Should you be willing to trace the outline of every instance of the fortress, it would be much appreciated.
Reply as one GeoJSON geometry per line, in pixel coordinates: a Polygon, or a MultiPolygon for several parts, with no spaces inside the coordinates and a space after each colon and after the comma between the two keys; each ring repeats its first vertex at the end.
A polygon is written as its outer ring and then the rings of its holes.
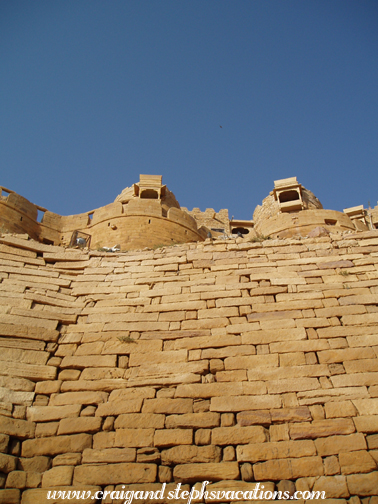
{"type": "Polygon", "coordinates": [[[0,203],[0,504],[88,503],[122,504],[124,491],[154,492],[154,497],[132,500],[137,503],[188,503],[188,494],[167,501],[168,491],[199,489],[206,480],[208,494],[191,501],[197,503],[250,502],[253,494],[256,502],[264,503],[281,495],[289,499],[300,491],[300,502],[310,502],[312,492],[324,492],[331,504],[378,504],[378,208],[351,207],[341,212],[323,209],[318,199],[293,178],[275,181],[273,190],[254,211],[253,220],[230,220],[227,210],[186,211],[162,182],[161,177],[141,175],[139,182],[124,190],[112,204],[77,216],[58,216],[3,187],[0,203]],[[61,492],[78,491],[84,498],[67,500],[61,492]],[[225,492],[216,500],[209,497],[211,491],[225,492]]]}

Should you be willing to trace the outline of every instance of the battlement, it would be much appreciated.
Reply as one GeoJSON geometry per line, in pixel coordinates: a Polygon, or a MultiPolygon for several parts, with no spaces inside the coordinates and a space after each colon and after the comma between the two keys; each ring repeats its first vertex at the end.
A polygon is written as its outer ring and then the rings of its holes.
{"type": "Polygon", "coordinates": [[[228,209],[223,209],[218,212],[211,208],[201,211],[198,207],[191,210],[180,206],[174,195],[162,182],[162,175],[140,175],[140,181],[123,190],[113,203],[82,214],[63,216],[54,213],[34,204],[10,190],[1,187],[0,208],[0,225],[2,230],[13,233],[26,233],[32,238],[42,243],[65,246],[74,244],[75,236],[82,236],[86,246],[95,249],[117,245],[121,250],[132,250],[178,243],[199,242],[208,237],[216,238],[234,235],[241,236],[245,239],[257,239],[262,236],[273,238],[282,238],[296,236],[306,237],[316,228],[323,228],[322,232],[365,231],[378,228],[378,206],[374,209],[364,209],[362,205],[348,208],[341,212],[333,210],[325,210],[316,196],[304,187],[293,177],[274,181],[274,189],[255,209],[251,220],[229,217],[228,209]]]}

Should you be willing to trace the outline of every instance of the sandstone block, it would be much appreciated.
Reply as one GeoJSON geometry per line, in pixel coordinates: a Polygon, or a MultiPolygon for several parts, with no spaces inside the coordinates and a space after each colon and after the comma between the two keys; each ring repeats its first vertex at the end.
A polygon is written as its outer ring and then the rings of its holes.
{"type": "Polygon", "coordinates": [[[18,469],[21,469],[26,472],[33,472],[42,473],[46,471],[50,468],[51,463],[49,457],[43,456],[36,456],[29,458],[19,458],[18,465],[18,469]]]}
{"type": "Polygon", "coordinates": [[[114,426],[116,430],[124,428],[133,428],[137,427],[143,429],[153,428],[158,429],[163,429],[165,422],[165,415],[161,414],[145,413],[136,413],[134,414],[125,414],[119,415],[115,422],[114,426]]]}
{"type": "Polygon", "coordinates": [[[93,435],[93,449],[100,450],[111,448],[115,447],[115,434],[117,434],[113,431],[109,431],[111,432],[104,431],[106,432],[99,432],[93,435]]]}
{"type": "Polygon", "coordinates": [[[241,369],[251,369],[261,367],[265,368],[268,367],[278,367],[279,361],[278,354],[269,354],[265,355],[259,355],[245,356],[229,357],[224,360],[226,370],[241,369]]]}
{"type": "Polygon", "coordinates": [[[220,424],[220,414],[211,412],[201,412],[199,413],[192,413],[180,415],[171,415],[166,418],[165,425],[167,429],[182,428],[209,428],[218,427],[220,424]]]}
{"type": "Polygon", "coordinates": [[[139,387],[133,388],[129,387],[131,388],[114,390],[110,393],[109,397],[109,401],[127,401],[131,399],[142,398],[154,398],[156,392],[154,388],[150,387],[139,387]]]}
{"type": "Polygon", "coordinates": [[[172,429],[167,429],[157,430],[155,431],[154,440],[154,446],[161,447],[169,447],[177,445],[188,445],[192,444],[193,438],[193,433],[192,429],[178,429],[180,428],[172,429]]]}
{"type": "Polygon", "coordinates": [[[271,442],[242,445],[237,447],[237,460],[243,462],[258,462],[266,460],[276,459],[308,457],[317,455],[315,445],[313,441],[308,440],[306,441],[291,441],[271,442]]]}
{"type": "Polygon", "coordinates": [[[94,433],[100,430],[102,421],[101,417],[79,417],[77,418],[67,418],[63,419],[59,422],[58,435],[70,434],[83,433],[94,433]]]}
{"type": "Polygon", "coordinates": [[[237,414],[237,422],[240,426],[261,425],[269,425],[272,421],[270,411],[263,410],[261,411],[243,411],[237,414]]]}
{"type": "Polygon", "coordinates": [[[9,442],[9,436],[5,434],[0,433],[0,452],[3,453],[7,453],[8,446],[9,442]]]}
{"type": "Polygon", "coordinates": [[[35,423],[30,421],[18,419],[14,419],[9,417],[4,416],[0,416],[0,432],[4,434],[22,439],[33,438],[35,433],[35,423]]]}
{"type": "Polygon", "coordinates": [[[218,396],[221,397],[233,395],[243,395],[243,388],[242,383],[221,383],[192,384],[179,385],[176,390],[175,397],[205,398],[209,398],[218,396]]]}
{"type": "Polygon", "coordinates": [[[135,448],[111,448],[99,450],[89,448],[84,450],[82,458],[82,464],[96,464],[103,463],[108,464],[130,462],[134,462],[136,458],[136,452],[135,448]]]}
{"type": "Polygon", "coordinates": [[[346,476],[336,476],[338,475],[330,477],[328,476],[322,476],[318,479],[316,481],[312,490],[314,492],[325,492],[327,500],[330,499],[347,498],[350,496],[347,486],[346,476]]]}
{"type": "Polygon", "coordinates": [[[100,404],[106,402],[108,398],[108,394],[106,392],[94,391],[87,391],[85,392],[67,392],[55,395],[51,397],[50,402],[51,405],[58,406],[78,404],[83,405],[93,404],[94,405],[100,404]]]}
{"type": "Polygon", "coordinates": [[[176,350],[160,352],[154,352],[139,354],[135,353],[130,355],[129,365],[130,367],[151,364],[166,363],[173,362],[171,363],[183,362],[187,362],[187,350],[183,349],[184,350],[176,350]]]}
{"type": "Polygon", "coordinates": [[[27,472],[21,471],[16,470],[9,473],[7,478],[5,487],[7,488],[22,489],[26,487],[27,476],[27,472]]]}
{"type": "Polygon", "coordinates": [[[309,408],[306,406],[298,406],[300,407],[288,408],[284,408],[272,410],[270,412],[272,422],[277,423],[302,422],[311,421],[312,417],[309,408]]]}
{"type": "Polygon", "coordinates": [[[336,455],[343,452],[353,452],[357,450],[366,450],[366,444],[364,435],[360,433],[341,436],[330,436],[323,438],[315,439],[315,445],[319,455],[322,456],[336,455]]]}
{"type": "Polygon", "coordinates": [[[138,399],[129,399],[125,401],[110,401],[99,405],[96,411],[96,416],[116,416],[128,413],[139,413],[141,409],[143,401],[143,397],[138,399]]]}
{"type": "Polygon", "coordinates": [[[353,474],[347,476],[347,483],[349,491],[351,495],[366,496],[377,496],[378,480],[378,472],[375,471],[368,474],[353,474]]]}
{"type": "Polygon", "coordinates": [[[61,369],[81,369],[93,367],[116,367],[116,355],[94,355],[92,356],[65,356],[62,361],[60,365],[61,369]]]}
{"type": "Polygon", "coordinates": [[[378,432],[378,415],[368,415],[364,416],[354,417],[353,421],[354,421],[356,428],[358,432],[371,433],[375,434],[374,433],[378,432]]]}
{"type": "Polygon", "coordinates": [[[65,453],[54,457],[54,458],[52,462],[52,467],[59,466],[73,466],[77,465],[81,463],[82,455],[81,453],[65,453]]]}
{"type": "Polygon", "coordinates": [[[324,405],[325,409],[326,417],[329,418],[352,417],[356,415],[356,409],[351,401],[340,401],[336,402],[329,402],[324,405]]]}
{"type": "Polygon", "coordinates": [[[211,481],[234,480],[239,478],[239,468],[237,462],[222,462],[220,463],[199,463],[179,465],[175,466],[173,474],[175,481],[193,483],[207,480],[211,481]]]}
{"type": "Polygon", "coordinates": [[[360,416],[378,415],[378,398],[373,398],[375,399],[364,399],[354,400],[353,403],[356,408],[360,416]]]}
{"type": "Polygon", "coordinates": [[[20,504],[20,497],[21,497],[19,489],[0,489],[0,504],[20,504]]]}
{"type": "Polygon", "coordinates": [[[17,464],[17,457],[2,453],[0,453],[0,472],[6,473],[6,474],[16,470],[17,464]]]}
{"type": "Polygon", "coordinates": [[[36,422],[48,422],[58,420],[69,417],[78,417],[81,409],[81,405],[77,404],[61,406],[32,406],[27,409],[27,417],[29,421],[36,422]]]}
{"type": "Polygon", "coordinates": [[[142,447],[153,446],[154,434],[154,429],[145,429],[137,428],[131,429],[120,429],[116,431],[114,445],[117,447],[142,447]]]}
{"type": "Polygon", "coordinates": [[[321,388],[320,384],[317,378],[311,378],[303,377],[301,378],[293,378],[269,381],[267,385],[269,394],[279,394],[283,393],[304,391],[317,389],[321,388]]]}
{"type": "Polygon", "coordinates": [[[213,397],[211,400],[210,409],[211,411],[226,412],[238,412],[248,410],[272,409],[281,407],[281,398],[277,395],[268,395],[264,396],[241,396],[219,397],[213,397]]]}
{"type": "Polygon", "coordinates": [[[249,426],[245,427],[237,426],[232,427],[224,427],[214,428],[212,431],[212,444],[217,445],[233,445],[253,443],[264,443],[268,438],[267,431],[261,426],[249,426]]]}
{"type": "Polygon", "coordinates": [[[129,484],[135,482],[144,483],[155,482],[157,473],[157,466],[154,464],[130,463],[118,463],[120,464],[94,465],[84,465],[75,467],[73,485],[92,485],[95,480],[98,485],[121,484],[129,484]]]}
{"type": "Polygon", "coordinates": [[[367,473],[376,470],[376,463],[370,454],[366,451],[355,451],[351,452],[343,452],[339,454],[339,461],[342,474],[367,473]]]}
{"type": "Polygon", "coordinates": [[[32,439],[24,441],[22,445],[22,457],[31,457],[39,455],[55,455],[68,452],[81,452],[86,448],[91,447],[92,441],[92,436],[88,434],[75,434],[77,435],[52,437],[44,438],[32,439]]]}
{"type": "Polygon", "coordinates": [[[183,414],[192,413],[193,409],[193,399],[176,399],[162,398],[160,399],[146,399],[142,409],[142,413],[151,413],[174,414],[183,414]]]}
{"type": "Polygon", "coordinates": [[[315,439],[319,437],[325,437],[335,435],[346,435],[355,432],[355,428],[352,419],[331,419],[329,420],[317,420],[310,423],[298,423],[290,425],[290,435],[291,439],[315,439]]]}
{"type": "Polygon", "coordinates": [[[371,353],[370,349],[366,348],[345,348],[343,349],[325,350],[317,352],[319,363],[333,363],[346,361],[353,360],[363,359],[367,359],[371,358],[371,353]]]}
{"type": "Polygon", "coordinates": [[[71,485],[74,466],[57,466],[45,472],[42,477],[42,488],[50,487],[54,487],[67,486],[71,485]]]}
{"type": "Polygon", "coordinates": [[[45,423],[40,423],[36,424],[36,428],[35,435],[36,438],[52,436],[55,436],[57,433],[59,425],[59,422],[43,422],[45,423]]]}
{"type": "Polygon", "coordinates": [[[295,479],[303,477],[316,476],[323,476],[323,466],[321,457],[314,456],[312,457],[291,458],[285,459],[277,459],[255,464],[253,468],[255,479],[259,481],[262,480],[268,480],[295,479]]]}

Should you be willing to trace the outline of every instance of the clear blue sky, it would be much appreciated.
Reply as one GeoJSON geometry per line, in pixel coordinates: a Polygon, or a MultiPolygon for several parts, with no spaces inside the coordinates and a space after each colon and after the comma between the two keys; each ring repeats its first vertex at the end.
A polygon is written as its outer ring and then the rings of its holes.
{"type": "Polygon", "coordinates": [[[297,176],[299,181],[318,196],[324,207],[338,210],[360,204],[378,204],[378,3],[374,0],[189,0],[100,0],[0,0],[0,184],[53,211],[65,215],[88,211],[112,202],[122,189],[139,180],[139,173],[159,174],[183,207],[227,208],[237,219],[251,219],[254,208],[272,190],[275,179],[297,176]]]}

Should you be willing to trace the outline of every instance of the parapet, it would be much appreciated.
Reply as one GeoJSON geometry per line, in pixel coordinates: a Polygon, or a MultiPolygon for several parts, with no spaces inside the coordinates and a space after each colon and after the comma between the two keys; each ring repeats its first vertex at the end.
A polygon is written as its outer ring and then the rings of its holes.
{"type": "Polygon", "coordinates": [[[127,250],[150,248],[180,243],[196,242],[211,238],[236,236],[251,240],[265,238],[283,238],[295,236],[305,237],[316,228],[322,228],[324,232],[364,231],[378,228],[378,205],[373,209],[364,209],[362,205],[347,208],[342,212],[324,209],[318,198],[309,190],[299,183],[296,177],[287,178],[274,181],[274,188],[261,204],[256,207],[251,220],[229,218],[228,209],[223,209],[217,212],[211,207],[202,212],[199,208],[194,208],[190,211],[180,205],[171,191],[163,184],[161,175],[147,175],[141,174],[138,182],[126,188],[108,205],[77,215],[61,216],[34,204],[12,191],[0,186],[0,232],[26,233],[33,239],[46,244],[67,246],[78,245],[93,249],[112,248],[127,250]]]}
{"type": "Polygon", "coordinates": [[[367,223],[362,217],[363,213],[363,207],[354,207],[352,212],[341,212],[333,210],[325,210],[316,196],[310,191],[299,184],[296,177],[289,178],[275,181],[273,191],[263,201],[262,205],[256,207],[253,217],[256,233],[267,237],[284,238],[295,236],[306,236],[315,228],[319,227],[324,228],[326,232],[363,231],[370,229],[367,223]]]}
{"type": "MultiPolygon", "coordinates": [[[[34,239],[47,244],[56,245],[72,245],[72,238],[81,233],[85,238],[85,245],[93,249],[100,249],[104,247],[112,247],[116,244],[122,251],[148,247],[152,248],[165,245],[202,241],[207,237],[207,231],[198,227],[194,218],[181,209],[175,197],[162,182],[162,176],[150,175],[140,175],[139,183],[123,190],[113,203],[86,213],[68,216],[60,216],[39,207],[13,192],[3,189],[5,193],[0,200],[0,223],[4,231],[15,233],[26,233],[34,239]],[[43,209],[43,217],[38,222],[38,215],[43,209]]],[[[79,246],[84,242],[76,242],[79,246]]]]}

